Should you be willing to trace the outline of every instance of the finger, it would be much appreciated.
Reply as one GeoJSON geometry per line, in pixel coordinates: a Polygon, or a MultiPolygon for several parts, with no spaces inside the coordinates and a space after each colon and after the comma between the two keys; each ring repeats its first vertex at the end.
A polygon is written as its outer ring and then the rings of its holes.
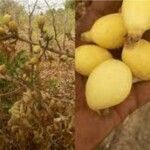
{"type": "Polygon", "coordinates": [[[139,107],[150,101],[150,82],[140,82],[134,85],[135,89],[135,93],[138,106],[139,107]]]}
{"type": "Polygon", "coordinates": [[[121,119],[122,120],[123,120],[136,109],[150,101],[150,82],[141,82],[134,84],[134,85],[129,96],[128,97],[124,102],[114,107],[117,112],[119,115],[121,119]]]}
{"type": "MultiPolygon", "coordinates": [[[[110,117],[102,118],[99,116],[93,111],[87,108],[87,110],[82,109],[77,112],[76,111],[75,118],[75,125],[76,129],[75,136],[75,140],[76,150],[82,150],[80,149],[89,150],[95,149],[93,148],[103,139],[108,135],[113,128],[114,126],[114,120],[110,117]]],[[[116,114],[113,114],[114,118],[115,116],[117,121],[117,118],[116,114]]]]}
{"type": "Polygon", "coordinates": [[[135,91],[134,87],[133,87],[130,94],[125,101],[124,101],[120,104],[112,108],[116,111],[116,112],[118,115],[118,116],[122,122],[129,114],[131,114],[138,106],[136,98],[135,91]]]}

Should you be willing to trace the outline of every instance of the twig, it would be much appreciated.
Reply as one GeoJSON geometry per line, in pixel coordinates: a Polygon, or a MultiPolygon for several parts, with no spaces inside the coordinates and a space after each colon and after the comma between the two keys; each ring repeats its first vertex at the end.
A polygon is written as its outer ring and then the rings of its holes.
{"type": "MultiPolygon", "coordinates": [[[[43,51],[40,57],[40,60],[43,56],[44,55],[45,55],[47,49],[48,49],[49,43],[52,39],[54,37],[51,37],[47,36],[47,33],[43,30],[45,29],[41,28],[41,39],[44,39],[46,43],[46,45],[42,46],[42,42],[40,41],[39,40],[40,45],[43,49],[43,51]],[[46,38],[44,38],[44,35],[46,34],[46,38]]],[[[45,56],[45,57],[46,57],[47,56],[45,56]]]]}
{"type": "Polygon", "coordinates": [[[12,79],[11,77],[7,76],[6,75],[5,80],[6,80],[10,82],[16,83],[20,85],[20,88],[17,89],[13,91],[1,94],[0,93],[0,97],[11,95],[17,93],[21,90],[25,88],[27,88],[27,86],[21,82],[19,81],[17,80],[19,79],[13,79],[15,78],[12,79]]]}
{"type": "Polygon", "coordinates": [[[54,38],[60,51],[62,51],[62,49],[60,44],[58,40],[57,31],[56,26],[56,22],[53,10],[51,10],[50,6],[47,1],[48,0],[44,0],[49,9],[51,13],[52,19],[52,23],[54,31],[54,38]]]}
{"type": "Polygon", "coordinates": [[[33,8],[30,14],[32,16],[35,10],[36,6],[38,2],[38,0],[36,0],[34,4],[33,8]]]}
{"type": "MultiPolygon", "coordinates": [[[[61,52],[58,50],[48,47],[46,49],[51,52],[55,53],[59,55],[67,55],[69,57],[74,58],[74,55],[66,53],[66,52],[61,51],[61,52]]],[[[30,40],[25,39],[21,37],[17,37],[18,39],[19,40],[24,42],[33,44],[34,45],[40,45],[38,43],[29,41],[30,40]]],[[[42,46],[42,48],[46,48],[44,47],[42,46]]]]}
{"type": "Polygon", "coordinates": [[[55,18],[53,10],[51,10],[52,19],[52,23],[54,31],[54,38],[60,51],[62,51],[62,49],[58,40],[56,27],[55,24],[56,20],[55,22],[55,18]]]}
{"type": "Polygon", "coordinates": [[[2,94],[0,94],[0,97],[8,96],[14,94],[19,93],[17,92],[21,92],[19,91],[23,89],[23,87],[21,87],[13,91],[2,94]]]}
{"type": "Polygon", "coordinates": [[[7,35],[3,37],[0,37],[0,41],[8,40],[16,37],[13,35],[7,35]]]}
{"type": "MultiPolygon", "coordinates": [[[[33,42],[32,41],[32,17],[36,7],[38,0],[35,1],[32,11],[29,13],[29,27],[28,31],[29,37],[29,41],[33,42]]],[[[31,54],[32,53],[33,49],[32,43],[29,43],[30,49],[31,54]]]]}
{"type": "Polygon", "coordinates": [[[66,45],[66,27],[67,19],[67,15],[65,15],[64,24],[64,33],[63,44],[63,48],[65,51],[66,45]]]}
{"type": "MultiPolygon", "coordinates": [[[[69,57],[74,58],[74,55],[66,53],[66,52],[61,51],[61,52],[58,50],[48,47],[47,46],[47,50],[56,54],[61,55],[67,55],[69,57]]],[[[31,43],[33,45],[38,45],[40,44],[32,41],[29,41],[29,40],[19,36],[15,36],[17,37],[13,37],[19,40],[20,41],[27,43],[31,43]]],[[[4,36],[3,40],[7,39],[5,37],[4,36]]],[[[42,48],[44,48],[43,46],[42,48]]],[[[2,39],[1,38],[1,40],[2,40],[2,39]]]]}
{"type": "Polygon", "coordinates": [[[20,39],[20,41],[28,43],[34,45],[40,45],[38,43],[28,40],[24,38],[18,36],[19,37],[17,37],[19,41],[20,39]]]}
{"type": "Polygon", "coordinates": [[[50,50],[48,51],[53,52],[59,55],[66,55],[71,58],[74,58],[74,55],[66,53],[67,52],[61,52],[58,50],[56,50],[52,48],[47,48],[47,50],[50,50]]]}

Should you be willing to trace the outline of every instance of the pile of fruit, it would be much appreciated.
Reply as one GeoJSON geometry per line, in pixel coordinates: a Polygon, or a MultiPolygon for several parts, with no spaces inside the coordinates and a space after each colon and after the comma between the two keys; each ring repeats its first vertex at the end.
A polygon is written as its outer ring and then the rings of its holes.
{"type": "Polygon", "coordinates": [[[86,85],[86,89],[85,93],[88,106],[92,109],[96,111],[100,109],[105,109],[116,105],[122,102],[126,99],[129,94],[131,90],[134,78],[137,78],[139,80],[150,80],[150,43],[142,38],[144,32],[150,29],[150,0],[133,0],[135,1],[127,0],[123,0],[121,12],[116,13],[107,15],[102,17],[95,21],[95,22],[90,30],[84,33],[82,33],[81,38],[83,40],[90,43],[90,44],[83,45],[76,48],[75,55],[75,63],[76,71],[81,74],[88,77],[86,85]],[[119,49],[117,48],[122,48],[122,52],[121,59],[115,59],[111,53],[115,49],[119,49]]]}

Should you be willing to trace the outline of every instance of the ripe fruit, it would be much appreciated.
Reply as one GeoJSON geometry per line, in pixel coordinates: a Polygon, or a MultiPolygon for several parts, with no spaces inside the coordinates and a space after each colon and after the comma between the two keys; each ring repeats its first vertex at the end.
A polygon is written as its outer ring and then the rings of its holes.
{"type": "Polygon", "coordinates": [[[124,24],[123,19],[120,13],[116,13],[114,14],[107,15],[103,17],[102,17],[95,22],[90,31],[91,32],[90,35],[87,31],[88,34],[82,35],[83,38],[88,39],[88,41],[92,39],[93,42],[104,48],[109,49],[113,49],[121,47],[123,45],[124,37],[126,34],[127,33],[124,24]],[[91,33],[91,38],[90,36],[91,33]]]}
{"type": "Polygon", "coordinates": [[[89,31],[87,31],[81,34],[81,39],[82,41],[91,42],[93,41],[91,36],[91,32],[89,31]]]}
{"type": "Polygon", "coordinates": [[[150,0],[123,0],[122,11],[123,16],[125,24],[126,27],[128,32],[128,36],[135,40],[136,40],[140,39],[142,35],[146,30],[150,29],[150,0]]]}
{"type": "Polygon", "coordinates": [[[95,45],[85,45],[81,46],[80,45],[77,49],[76,47],[75,54],[75,65],[76,71],[83,75],[84,75],[88,76],[92,71],[95,67],[104,61],[112,57],[110,53],[105,49],[97,46],[95,45]]]}
{"type": "Polygon", "coordinates": [[[43,27],[45,23],[45,17],[42,15],[40,15],[37,20],[38,26],[39,28],[43,28],[43,27]]]}
{"type": "Polygon", "coordinates": [[[11,15],[7,14],[6,13],[3,17],[3,21],[5,25],[8,25],[9,23],[12,19],[11,15]]]}
{"type": "Polygon", "coordinates": [[[132,45],[125,45],[125,47],[123,49],[122,56],[122,60],[128,65],[135,76],[143,80],[149,80],[150,78],[150,42],[149,42],[145,40],[142,39],[140,40],[136,43],[132,45]]]}
{"type": "Polygon", "coordinates": [[[39,54],[41,51],[41,47],[39,46],[34,46],[33,51],[35,54],[39,54]]]}
{"type": "Polygon", "coordinates": [[[0,36],[5,34],[5,29],[2,27],[0,27],[0,36]]]}
{"type": "Polygon", "coordinates": [[[10,31],[13,32],[17,32],[17,23],[14,21],[10,21],[8,25],[10,31]]]}
{"type": "Polygon", "coordinates": [[[127,65],[122,62],[118,60],[113,59],[109,59],[101,64],[93,70],[88,79],[86,86],[86,97],[88,106],[92,109],[96,111],[100,109],[104,109],[118,104],[125,100],[125,99],[128,95],[131,89],[132,83],[132,74],[130,70],[127,65]]]}

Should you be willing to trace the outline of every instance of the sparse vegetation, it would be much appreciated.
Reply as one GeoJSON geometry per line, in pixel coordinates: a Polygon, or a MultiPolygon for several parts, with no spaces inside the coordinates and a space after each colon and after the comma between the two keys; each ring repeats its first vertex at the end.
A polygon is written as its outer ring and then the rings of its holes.
{"type": "Polygon", "coordinates": [[[48,8],[43,10],[38,0],[36,0],[32,5],[27,3],[29,10],[16,1],[12,0],[2,0],[0,3],[0,149],[9,150],[30,150],[34,149],[41,150],[60,149],[69,150],[73,149],[73,134],[74,130],[73,125],[74,91],[74,70],[73,66],[74,62],[73,60],[74,54],[73,55],[74,43],[74,11],[70,7],[66,7],[58,9],[51,8],[49,2],[45,0],[45,4],[48,8]]]}

